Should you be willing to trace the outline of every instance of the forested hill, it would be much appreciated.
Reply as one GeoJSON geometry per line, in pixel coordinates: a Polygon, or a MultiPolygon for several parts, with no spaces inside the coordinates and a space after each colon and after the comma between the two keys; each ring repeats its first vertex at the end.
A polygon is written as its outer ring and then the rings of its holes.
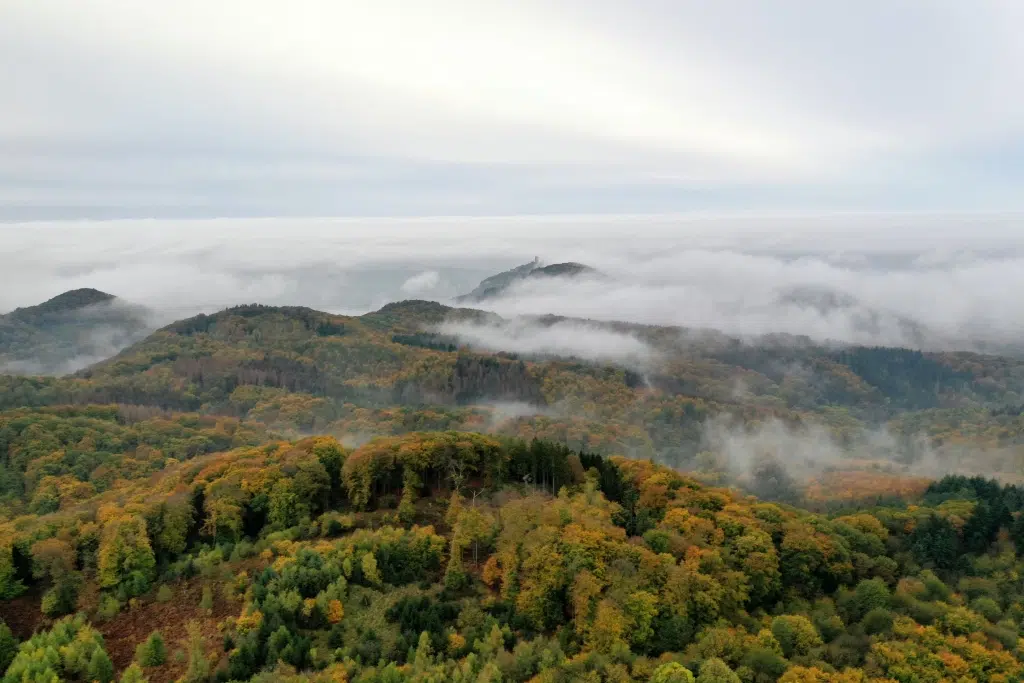
{"type": "Polygon", "coordinates": [[[486,278],[472,291],[455,299],[457,303],[477,303],[508,294],[510,288],[522,281],[549,278],[574,278],[582,276],[595,277],[604,277],[600,271],[581,263],[569,262],[541,265],[539,258],[534,261],[486,278]]]}
{"type": "Polygon", "coordinates": [[[789,426],[820,424],[843,443],[855,442],[865,431],[887,423],[906,451],[922,436],[942,453],[966,441],[999,450],[1002,471],[1017,471],[1024,363],[1011,359],[965,353],[925,353],[904,349],[851,347],[830,348],[775,339],[760,345],[673,328],[587,322],[550,317],[528,321],[532,332],[585,335],[594,331],[617,335],[651,350],[643,367],[544,354],[518,355],[475,348],[462,337],[438,333],[436,325],[453,319],[474,329],[504,331],[502,320],[493,314],[408,300],[359,317],[338,316],[305,308],[242,306],[173,323],[115,355],[68,378],[0,377],[0,407],[116,403],[244,418],[289,436],[311,431],[352,435],[358,439],[422,429],[485,429],[527,438],[540,437],[580,449],[658,459],[682,467],[692,467],[698,454],[706,447],[704,425],[718,415],[749,425],[776,418],[789,426]]]}
{"type": "Polygon", "coordinates": [[[0,317],[0,371],[28,374],[63,374],[106,358],[128,345],[141,339],[150,331],[149,314],[144,308],[127,303],[110,294],[93,289],[79,289],[66,292],[35,306],[20,308],[0,317]]]}
{"type": "Polygon", "coordinates": [[[780,337],[755,345],[700,331],[546,317],[510,321],[479,311],[406,300],[362,316],[340,316],[299,307],[242,306],[179,321],[74,374],[61,377],[0,376],[0,669],[3,683],[70,681],[268,681],[567,683],[571,681],[658,683],[1007,683],[1024,678],[1024,594],[1017,545],[1024,542],[1024,490],[1009,482],[1024,465],[1022,363],[1001,357],[877,348],[832,348],[780,337]],[[587,335],[632,351],[598,361],[564,355],[569,348],[588,353],[587,335]],[[518,354],[474,344],[494,337],[532,352],[518,354]],[[999,474],[1003,481],[939,474],[980,469],[999,474]],[[532,339],[555,340],[562,355],[532,339]]]}
{"type": "MultiPolygon", "coordinates": [[[[56,483],[36,513],[0,523],[0,631],[0,666],[6,683],[64,680],[179,681],[526,682],[879,683],[958,680],[997,683],[1024,677],[1024,599],[1016,544],[1024,540],[1024,491],[980,478],[945,478],[891,505],[821,515],[744,496],[648,462],[574,452],[556,444],[454,432],[429,432],[379,439],[352,450],[327,436],[284,441],[239,432],[238,422],[222,419],[132,415],[94,409],[51,416],[79,421],[79,458],[116,440],[131,451],[133,478],[103,477],[88,487],[56,483]],[[224,451],[190,454],[180,447],[203,431],[224,451]]],[[[29,442],[59,433],[38,422],[29,442]]]]}

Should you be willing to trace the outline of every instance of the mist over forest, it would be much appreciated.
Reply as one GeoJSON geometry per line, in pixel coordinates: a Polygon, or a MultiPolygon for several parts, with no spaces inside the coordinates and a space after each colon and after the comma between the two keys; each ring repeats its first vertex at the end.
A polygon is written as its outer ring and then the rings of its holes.
{"type": "Polygon", "coordinates": [[[296,219],[96,222],[9,224],[0,233],[0,245],[9,256],[8,274],[18,286],[0,291],[0,311],[32,305],[70,289],[92,287],[153,309],[165,322],[242,303],[300,305],[336,313],[364,313],[400,299],[426,299],[449,303],[490,275],[542,256],[545,263],[578,262],[596,269],[604,276],[523,280],[498,296],[474,305],[507,316],[554,314],[579,318],[711,329],[742,337],[776,334],[807,336],[814,340],[944,350],[1014,350],[1024,331],[1024,313],[1015,298],[1024,276],[1024,243],[1018,214],[911,214],[731,215],[685,216],[386,219],[296,219]]]}
{"type": "MultiPolygon", "coordinates": [[[[390,340],[434,351],[466,350],[570,369],[585,376],[619,372],[630,397],[588,399],[545,389],[536,372],[501,370],[491,381],[470,363],[443,384],[418,376],[398,380],[393,390],[397,403],[458,405],[482,415],[484,431],[541,430],[558,422],[599,424],[611,418],[641,431],[596,448],[661,462],[750,487],[767,498],[800,493],[771,493],[751,474],[780,466],[794,490],[847,462],[864,461],[912,477],[970,470],[972,448],[983,448],[992,471],[1013,478],[1020,458],[1010,442],[963,445],[935,441],[935,424],[957,419],[942,413],[911,426],[904,411],[993,410],[1012,415],[1024,402],[1021,370],[964,370],[958,351],[1020,356],[1024,316],[1015,293],[1024,273],[1024,241],[1016,214],[723,214],[686,216],[375,219],[302,219],[49,223],[5,227],[0,236],[20,286],[0,292],[0,307],[23,310],[65,290],[116,294],[117,298],[77,308],[45,332],[26,332],[17,310],[0,319],[8,348],[0,356],[4,371],[18,375],[104,372],[104,361],[166,324],[242,304],[294,306],[396,326],[390,340]],[[713,403],[664,422],[649,404],[654,394],[713,403]],[[442,307],[418,313],[401,301],[437,301],[442,307]]],[[[380,431],[372,424],[352,429],[336,424],[330,430],[348,444],[362,444],[380,431]]],[[[572,447],[587,448],[599,442],[565,436],[572,447]]],[[[320,384],[298,389],[322,394],[320,384]]],[[[313,433],[294,423],[286,429],[313,433]]]]}

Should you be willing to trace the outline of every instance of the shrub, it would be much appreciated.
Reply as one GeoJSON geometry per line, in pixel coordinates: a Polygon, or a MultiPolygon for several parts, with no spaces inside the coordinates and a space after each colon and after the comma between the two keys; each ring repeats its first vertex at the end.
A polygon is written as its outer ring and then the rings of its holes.
{"type": "Polygon", "coordinates": [[[173,590],[166,584],[162,584],[157,591],[156,595],[156,599],[158,602],[165,603],[171,601],[174,596],[173,590]]]}

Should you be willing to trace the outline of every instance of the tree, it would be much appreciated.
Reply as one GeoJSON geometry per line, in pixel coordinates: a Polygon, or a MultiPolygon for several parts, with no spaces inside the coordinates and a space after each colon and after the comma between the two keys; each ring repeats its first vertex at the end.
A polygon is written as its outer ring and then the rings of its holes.
{"type": "Polygon", "coordinates": [[[716,657],[712,657],[703,661],[700,665],[698,676],[696,678],[696,683],[740,683],[740,678],[725,662],[716,657]]]}
{"type": "Polygon", "coordinates": [[[0,672],[6,671],[8,667],[16,655],[18,647],[18,643],[10,629],[4,621],[0,618],[0,672]]]}
{"type": "Polygon", "coordinates": [[[419,637],[413,663],[413,670],[418,673],[426,672],[433,665],[433,652],[431,644],[430,633],[424,630],[419,637]]]}
{"type": "Polygon", "coordinates": [[[694,677],[691,671],[680,664],[675,662],[670,662],[661,665],[655,670],[650,679],[650,683],[694,683],[694,677]]]}
{"type": "Polygon", "coordinates": [[[269,522],[279,529],[285,529],[297,524],[300,518],[301,508],[299,497],[295,491],[292,480],[288,478],[282,478],[275,483],[270,493],[269,514],[269,522]]]}
{"type": "Polygon", "coordinates": [[[369,583],[376,586],[381,585],[383,581],[378,568],[378,564],[376,558],[372,552],[367,552],[363,557],[361,561],[361,568],[364,579],[369,583]]]}
{"type": "Polygon", "coordinates": [[[611,653],[620,648],[627,649],[623,638],[627,623],[620,610],[609,600],[602,600],[597,607],[593,621],[588,630],[587,639],[588,644],[595,650],[602,653],[611,653]]]}
{"type": "Polygon", "coordinates": [[[151,633],[146,640],[139,644],[136,649],[135,657],[138,663],[144,667],[152,667],[162,665],[166,660],[166,650],[163,638],[159,630],[151,633]]]}
{"type": "Polygon", "coordinates": [[[123,671],[119,683],[148,683],[148,679],[145,675],[141,667],[136,663],[133,663],[123,671]]]}
{"type": "Polygon", "coordinates": [[[201,630],[199,623],[195,621],[191,621],[186,625],[187,633],[188,664],[185,676],[186,683],[199,683],[208,679],[210,664],[207,658],[201,630]]]}
{"type": "Polygon", "coordinates": [[[346,457],[346,453],[339,443],[332,438],[322,438],[317,440],[313,448],[313,453],[318,459],[328,477],[330,496],[329,505],[336,505],[343,496],[343,485],[341,473],[346,457]]]}
{"type": "Polygon", "coordinates": [[[108,683],[114,679],[114,667],[112,662],[106,652],[101,648],[96,648],[93,653],[90,659],[87,671],[90,680],[102,683],[108,683]]]}
{"type": "Polygon", "coordinates": [[[852,596],[844,601],[842,605],[847,609],[849,622],[860,621],[870,610],[889,608],[891,601],[891,595],[888,587],[883,579],[867,579],[859,582],[852,596]]]}
{"type": "Polygon", "coordinates": [[[98,561],[98,577],[101,586],[105,588],[121,587],[129,595],[139,595],[147,590],[155,570],[155,557],[147,534],[145,520],[139,516],[120,513],[105,523],[101,534],[98,561]]]}
{"type": "Polygon", "coordinates": [[[38,578],[49,578],[52,585],[43,597],[41,609],[48,616],[58,616],[74,612],[77,603],[78,591],[81,580],[78,574],[74,571],[75,561],[75,551],[68,542],[54,538],[37,541],[30,550],[33,560],[33,574],[38,578]]]}
{"type": "Polygon", "coordinates": [[[814,626],[809,619],[800,615],[782,615],[776,617],[772,620],[771,631],[781,647],[785,657],[802,656],[806,655],[814,648],[822,645],[822,639],[814,626]]]}
{"type": "Polygon", "coordinates": [[[766,647],[756,647],[748,651],[742,660],[742,665],[752,672],[754,683],[774,683],[786,670],[788,665],[785,659],[779,654],[766,647]]]}
{"type": "Polygon", "coordinates": [[[951,569],[955,567],[960,558],[959,539],[956,529],[949,520],[931,511],[926,518],[918,523],[910,537],[911,546],[917,560],[924,566],[942,569],[951,569]]]}
{"type": "Polygon", "coordinates": [[[86,622],[84,614],[80,613],[72,617],[66,617],[55,622],[50,630],[38,633],[21,645],[2,679],[3,683],[20,683],[24,681],[97,680],[107,683],[113,678],[113,667],[103,648],[103,637],[86,622]]]}
{"type": "Polygon", "coordinates": [[[13,545],[9,542],[0,541],[0,600],[13,598],[21,594],[25,589],[23,582],[17,576],[17,571],[15,567],[13,556],[13,545]]]}

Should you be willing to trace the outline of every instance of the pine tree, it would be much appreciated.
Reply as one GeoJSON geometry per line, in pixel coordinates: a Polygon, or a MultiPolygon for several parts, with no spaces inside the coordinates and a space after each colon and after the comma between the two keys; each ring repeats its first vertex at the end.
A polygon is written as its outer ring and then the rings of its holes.
{"type": "Polygon", "coordinates": [[[138,663],[133,663],[121,674],[120,683],[148,683],[148,679],[141,668],[138,663]]]}
{"type": "Polygon", "coordinates": [[[136,658],[139,664],[144,667],[150,667],[162,665],[166,660],[166,650],[164,641],[159,631],[154,631],[147,639],[136,648],[136,658]]]}
{"type": "Polygon", "coordinates": [[[93,653],[88,665],[87,673],[88,673],[90,680],[99,681],[102,683],[108,683],[114,679],[114,667],[112,662],[106,652],[101,648],[96,648],[93,653]]]}

